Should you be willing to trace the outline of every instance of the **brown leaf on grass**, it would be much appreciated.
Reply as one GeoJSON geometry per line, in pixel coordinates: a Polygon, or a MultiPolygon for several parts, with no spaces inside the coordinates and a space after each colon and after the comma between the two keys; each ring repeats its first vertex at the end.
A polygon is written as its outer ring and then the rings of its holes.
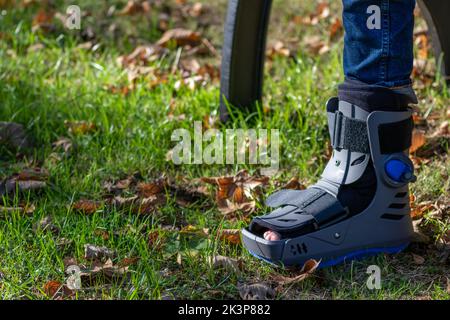
{"type": "Polygon", "coordinates": [[[0,206],[0,217],[4,217],[14,213],[17,212],[20,214],[30,215],[34,213],[35,209],[35,206],[33,205],[23,205],[25,206],[13,207],[6,207],[0,206]]]}
{"type": "Polygon", "coordinates": [[[28,180],[37,181],[46,181],[48,178],[48,173],[45,169],[39,168],[27,168],[29,169],[25,169],[17,174],[14,175],[15,178],[20,181],[30,181],[28,180]]]}
{"type": "Polygon", "coordinates": [[[47,187],[46,181],[48,178],[48,173],[44,170],[40,168],[36,168],[34,169],[26,169],[21,172],[14,174],[0,182],[0,195],[12,193],[13,195],[16,191],[23,192],[34,191],[38,191],[43,189],[47,187]]]}
{"type": "Polygon", "coordinates": [[[270,46],[266,54],[268,58],[273,60],[274,58],[279,57],[290,57],[291,55],[291,50],[285,46],[285,44],[281,41],[276,41],[275,43],[270,46]]]}
{"type": "Polygon", "coordinates": [[[158,195],[151,196],[147,198],[143,198],[138,196],[125,197],[117,196],[109,202],[114,205],[120,208],[120,209],[129,211],[132,213],[142,215],[149,215],[154,213],[163,205],[167,204],[167,197],[163,194],[156,194],[158,195]]]}
{"type": "Polygon", "coordinates": [[[238,289],[241,299],[254,301],[257,300],[273,300],[276,294],[275,290],[269,285],[265,283],[258,283],[254,284],[249,284],[251,285],[243,284],[238,284],[238,289]]]}
{"type": "Polygon", "coordinates": [[[140,261],[140,258],[138,257],[132,257],[128,258],[125,258],[120,261],[117,265],[119,268],[123,268],[135,265],[140,261]]]}
{"type": "Polygon", "coordinates": [[[62,150],[64,154],[69,155],[72,148],[73,148],[73,144],[71,140],[67,138],[62,137],[60,138],[52,144],[53,149],[56,150],[62,150]]]}
{"type": "Polygon", "coordinates": [[[134,89],[134,87],[133,85],[129,85],[119,86],[112,85],[107,87],[107,90],[113,94],[117,94],[121,95],[125,97],[129,95],[134,89]]]}
{"type": "Polygon", "coordinates": [[[425,262],[425,258],[424,258],[421,256],[416,254],[412,254],[413,260],[416,265],[423,265],[425,262]]]}
{"type": "Polygon", "coordinates": [[[103,229],[97,229],[94,231],[94,235],[101,237],[102,239],[106,241],[110,239],[110,235],[109,232],[103,229]]]}
{"type": "Polygon", "coordinates": [[[97,285],[99,281],[105,282],[118,281],[123,281],[128,279],[129,275],[129,267],[127,266],[122,267],[117,265],[114,265],[111,259],[107,259],[105,263],[98,261],[94,261],[91,266],[85,267],[87,266],[79,265],[78,266],[81,272],[79,274],[81,281],[84,286],[97,285]]]}
{"type": "Polygon", "coordinates": [[[421,223],[422,225],[423,220],[421,219],[419,220],[413,221],[414,233],[411,240],[414,243],[422,243],[427,244],[431,242],[431,240],[427,235],[423,234],[420,228],[421,223]]]}
{"type": "Polygon", "coordinates": [[[135,176],[130,180],[126,178],[121,186],[117,183],[109,182],[104,185],[108,192],[113,194],[114,198],[110,198],[107,203],[137,214],[152,214],[158,211],[159,208],[167,204],[171,200],[175,201],[179,206],[188,207],[195,203],[204,202],[209,198],[207,192],[200,187],[193,184],[189,181],[184,180],[179,183],[175,183],[164,177],[150,182],[145,182],[137,183],[139,177],[135,176]],[[121,196],[124,190],[135,193],[135,196],[121,196]]]}
{"type": "Polygon", "coordinates": [[[420,59],[427,60],[429,56],[429,42],[428,37],[426,33],[421,33],[423,34],[417,35],[415,42],[418,49],[418,58],[420,59]]]}
{"type": "Polygon", "coordinates": [[[424,215],[425,214],[433,209],[436,209],[435,204],[429,201],[428,201],[417,204],[416,201],[416,197],[412,195],[410,197],[411,217],[414,220],[422,219],[424,215]]]}
{"type": "Polygon", "coordinates": [[[423,89],[432,85],[435,79],[435,73],[436,71],[433,64],[431,64],[429,59],[420,59],[418,58],[414,60],[413,72],[412,70],[412,76],[415,81],[415,87],[418,89],[423,89]]]}
{"type": "Polygon", "coordinates": [[[84,135],[89,134],[94,132],[98,129],[97,128],[95,124],[84,121],[67,121],[67,119],[64,123],[70,133],[76,135],[84,135]]]}
{"type": "Polygon", "coordinates": [[[449,125],[450,123],[449,121],[445,121],[441,123],[439,127],[431,136],[431,138],[437,138],[446,136],[450,135],[450,129],[449,125]]]}
{"type": "Polygon", "coordinates": [[[138,180],[142,178],[141,173],[137,172],[120,179],[120,180],[115,181],[107,181],[103,184],[103,188],[110,194],[115,195],[119,195],[124,191],[134,187],[138,182],[138,180]]]}
{"type": "Polygon", "coordinates": [[[316,35],[312,35],[314,36],[309,36],[304,38],[304,44],[312,54],[317,55],[323,55],[329,52],[330,51],[330,47],[329,46],[326,42],[322,40],[320,36],[316,35]]]}
{"type": "Polygon", "coordinates": [[[161,247],[161,240],[160,233],[158,230],[154,230],[150,232],[148,236],[148,243],[149,247],[159,250],[161,247]]]}
{"type": "Polygon", "coordinates": [[[285,190],[305,190],[306,188],[306,186],[301,183],[297,177],[293,177],[282,189],[285,190]]]}
{"type": "Polygon", "coordinates": [[[160,194],[146,198],[141,199],[139,206],[135,206],[132,211],[136,214],[147,215],[153,214],[162,206],[166,205],[168,200],[165,194],[160,194]]]}
{"type": "Polygon", "coordinates": [[[306,262],[300,272],[297,276],[291,278],[282,276],[283,275],[278,275],[274,276],[274,281],[275,281],[280,285],[289,285],[291,284],[300,282],[304,280],[310,276],[316,271],[320,264],[320,261],[318,261],[311,259],[306,262]]]}
{"type": "Polygon", "coordinates": [[[297,16],[295,17],[293,22],[296,24],[313,25],[317,25],[320,21],[325,19],[329,17],[331,13],[329,6],[327,2],[319,2],[316,6],[316,7],[315,11],[311,14],[307,16],[297,16]]]}
{"type": "Polygon", "coordinates": [[[206,9],[204,4],[200,2],[196,2],[189,8],[188,13],[191,17],[196,18],[200,17],[202,14],[206,12],[206,9]]]}
{"type": "Polygon", "coordinates": [[[192,46],[190,47],[196,46],[200,44],[202,39],[200,34],[197,32],[181,28],[172,29],[165,32],[161,38],[157,43],[157,45],[163,47],[167,47],[171,43],[173,43],[180,47],[185,46],[192,46]]]}
{"type": "Polygon", "coordinates": [[[210,129],[214,129],[218,128],[219,122],[219,118],[216,114],[212,113],[208,114],[206,114],[203,118],[203,128],[207,130],[210,129]]]}
{"type": "Polygon", "coordinates": [[[95,213],[100,210],[103,206],[103,203],[102,203],[98,201],[88,200],[83,199],[73,204],[72,209],[77,212],[84,214],[91,215],[95,213]]]}
{"type": "Polygon", "coordinates": [[[319,2],[316,7],[316,11],[315,15],[320,18],[323,19],[325,19],[329,17],[331,12],[330,9],[329,4],[326,2],[319,2]]]}
{"type": "Polygon", "coordinates": [[[415,130],[413,131],[412,144],[410,149],[410,153],[414,153],[424,146],[426,144],[426,140],[425,131],[421,130],[415,130]]]}
{"type": "Polygon", "coordinates": [[[147,198],[163,193],[166,189],[168,185],[166,179],[159,179],[150,183],[139,183],[137,187],[138,194],[142,197],[147,198]]]}
{"type": "Polygon", "coordinates": [[[23,151],[31,148],[32,144],[28,137],[25,129],[23,125],[11,122],[0,122],[0,144],[19,151],[23,151]]]}
{"type": "Polygon", "coordinates": [[[266,186],[269,181],[269,177],[262,177],[250,176],[246,170],[242,170],[235,177],[219,177],[209,178],[205,177],[200,180],[203,182],[218,187],[216,194],[216,201],[219,209],[223,214],[228,215],[240,211],[248,214],[254,210],[256,204],[255,197],[261,194],[260,187],[266,186]]]}
{"type": "MultiPolygon", "coordinates": [[[[151,62],[158,60],[167,50],[161,46],[153,45],[148,46],[140,46],[136,48],[133,52],[127,55],[120,56],[117,61],[122,67],[139,66],[144,66],[151,62]]],[[[138,70],[140,74],[145,73],[141,71],[146,71],[145,74],[147,74],[150,69],[142,70],[140,69],[138,70]]],[[[136,70],[133,71],[136,72],[136,70]]]]}
{"type": "Polygon", "coordinates": [[[45,232],[46,231],[50,232],[54,234],[59,234],[60,230],[53,222],[53,218],[51,216],[47,216],[45,217],[35,224],[33,226],[33,230],[34,232],[41,231],[45,232]]]}
{"type": "Polygon", "coordinates": [[[209,261],[212,268],[217,269],[222,268],[227,270],[228,271],[238,274],[240,273],[241,262],[239,260],[228,257],[218,255],[218,256],[211,257],[209,261]]]}
{"type": "Polygon", "coordinates": [[[220,240],[225,241],[223,242],[229,243],[233,245],[240,245],[241,243],[241,230],[239,229],[226,229],[219,231],[219,236],[220,240]]]}
{"type": "Polygon", "coordinates": [[[122,16],[130,16],[138,14],[142,14],[150,12],[151,8],[149,3],[146,1],[141,1],[129,0],[125,7],[121,10],[118,14],[122,16]]]}
{"type": "Polygon", "coordinates": [[[63,284],[58,281],[49,281],[44,285],[43,290],[47,297],[48,297],[55,300],[61,300],[65,298],[69,298],[73,296],[75,294],[74,293],[67,285],[63,284]]]}
{"type": "Polygon", "coordinates": [[[111,258],[114,258],[116,254],[115,253],[114,251],[109,249],[105,247],[101,247],[89,244],[87,244],[83,247],[85,247],[85,259],[88,260],[93,260],[100,261],[111,258]]]}
{"type": "Polygon", "coordinates": [[[44,293],[49,297],[54,297],[58,291],[62,288],[63,284],[58,281],[49,281],[44,285],[43,289],[44,293]]]}
{"type": "Polygon", "coordinates": [[[38,12],[34,17],[32,23],[32,28],[33,32],[38,31],[36,30],[41,30],[45,32],[48,32],[54,29],[53,20],[55,13],[54,11],[49,11],[45,9],[42,9],[38,11],[38,12]]]}
{"type": "Polygon", "coordinates": [[[329,31],[330,41],[333,41],[342,36],[343,32],[343,26],[341,21],[339,18],[335,18],[335,19],[331,26],[330,27],[329,31]]]}

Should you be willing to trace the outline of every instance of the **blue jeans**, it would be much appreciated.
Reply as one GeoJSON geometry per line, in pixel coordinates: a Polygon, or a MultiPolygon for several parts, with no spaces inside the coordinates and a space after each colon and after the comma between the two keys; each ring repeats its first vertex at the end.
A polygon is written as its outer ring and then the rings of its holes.
{"type": "Polygon", "coordinates": [[[348,102],[356,104],[371,111],[394,107],[403,108],[412,103],[417,103],[417,99],[411,87],[411,76],[414,58],[413,52],[414,11],[416,0],[343,0],[344,11],[343,20],[345,31],[344,70],[346,80],[339,88],[339,97],[348,102]]]}
{"type": "Polygon", "coordinates": [[[343,0],[344,8],[343,20],[346,33],[345,37],[344,64],[345,74],[347,78],[360,80],[366,83],[389,87],[397,87],[411,84],[410,77],[413,66],[413,40],[415,0],[343,0]]]}

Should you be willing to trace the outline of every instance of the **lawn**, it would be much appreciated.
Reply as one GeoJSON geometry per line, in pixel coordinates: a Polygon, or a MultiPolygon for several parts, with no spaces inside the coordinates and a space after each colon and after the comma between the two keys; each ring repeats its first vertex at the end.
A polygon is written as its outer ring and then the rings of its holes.
{"type": "MultiPolygon", "coordinates": [[[[412,204],[418,240],[399,256],[381,256],[316,272],[303,281],[280,281],[280,275],[292,280],[300,272],[275,269],[256,260],[247,253],[231,231],[244,227],[263,206],[263,199],[257,199],[253,213],[239,211],[223,215],[214,199],[216,188],[204,182],[204,177],[234,176],[245,168],[251,176],[258,174],[258,167],[249,165],[175,165],[166,157],[175,144],[170,138],[175,129],[184,128],[193,131],[194,121],[202,121],[204,128],[226,129],[218,123],[220,49],[226,1],[137,1],[138,5],[127,7],[127,1],[56,1],[0,1],[0,121],[22,124],[33,147],[18,149],[0,140],[0,299],[239,299],[245,285],[260,284],[277,299],[450,299],[450,183],[449,134],[450,92],[436,65],[423,22],[418,13],[414,81],[420,103],[416,108],[418,149],[412,156],[417,167],[419,179],[412,187],[412,204]],[[164,32],[179,27],[199,32],[201,40],[177,41],[161,41],[164,32]],[[67,6],[76,4],[82,9],[81,30],[69,30],[62,23],[67,6]],[[376,264],[382,269],[382,290],[368,290],[366,268],[376,264]],[[77,290],[68,289],[68,265],[80,267],[83,285],[77,290]],[[4,187],[12,181],[14,187],[6,192],[4,187]],[[230,258],[222,264],[218,256],[230,258]]],[[[269,47],[264,106],[255,115],[236,117],[226,128],[277,128],[281,134],[281,170],[262,189],[265,196],[296,178],[304,185],[316,182],[326,163],[328,152],[325,103],[342,79],[342,32],[338,22],[340,8],[336,0],[321,6],[312,1],[277,0],[275,4],[269,47]]]]}

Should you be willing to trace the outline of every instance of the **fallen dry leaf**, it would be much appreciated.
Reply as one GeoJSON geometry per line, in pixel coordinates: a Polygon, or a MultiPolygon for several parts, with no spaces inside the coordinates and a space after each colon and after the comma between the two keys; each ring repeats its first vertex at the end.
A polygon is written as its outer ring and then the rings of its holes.
{"type": "Polygon", "coordinates": [[[109,232],[103,229],[97,229],[94,231],[94,235],[101,237],[102,239],[106,241],[110,239],[110,235],[109,232]]]}
{"type": "Polygon", "coordinates": [[[316,35],[311,35],[313,36],[309,36],[305,37],[303,42],[304,44],[312,54],[317,55],[322,55],[327,53],[331,50],[329,46],[326,42],[322,40],[320,36],[316,35]]]}
{"type": "Polygon", "coordinates": [[[148,1],[141,1],[129,0],[125,7],[121,10],[118,14],[122,16],[130,16],[138,14],[144,14],[150,12],[151,8],[148,1]]]}
{"type": "Polygon", "coordinates": [[[90,260],[100,261],[104,260],[108,258],[112,258],[115,256],[115,252],[105,247],[101,247],[89,244],[85,244],[85,259],[90,260]]]}
{"type": "Polygon", "coordinates": [[[34,213],[35,209],[35,206],[33,205],[23,205],[25,206],[17,207],[6,207],[0,206],[0,217],[4,217],[14,213],[17,212],[20,214],[30,215],[34,213]]]}
{"type": "Polygon", "coordinates": [[[45,32],[48,32],[54,29],[53,20],[55,13],[54,11],[47,11],[46,9],[42,9],[38,11],[38,12],[34,17],[32,23],[33,29],[32,27],[33,32],[38,31],[36,30],[41,30],[45,32]]]}
{"type": "Polygon", "coordinates": [[[54,234],[58,234],[60,231],[60,229],[53,223],[53,219],[51,216],[47,216],[45,217],[35,224],[33,226],[33,231],[36,232],[39,230],[40,231],[46,231],[50,232],[54,234]]]}
{"type": "Polygon", "coordinates": [[[210,259],[210,265],[215,269],[223,268],[229,271],[239,274],[240,272],[240,264],[241,264],[239,260],[228,257],[218,255],[211,258],[210,259]]]}
{"type": "Polygon", "coordinates": [[[343,33],[343,26],[341,21],[339,18],[335,18],[335,19],[331,26],[330,27],[329,31],[330,41],[333,41],[340,37],[343,33]]]}
{"type": "Polygon", "coordinates": [[[305,190],[306,188],[306,186],[301,183],[297,177],[293,177],[282,189],[285,190],[305,190]]]}
{"type": "Polygon", "coordinates": [[[410,149],[410,153],[414,153],[424,146],[426,144],[426,140],[425,131],[421,130],[415,130],[413,131],[412,144],[410,149]]]}
{"type": "Polygon", "coordinates": [[[282,41],[278,41],[269,47],[269,48],[266,55],[267,55],[268,58],[273,60],[276,57],[290,57],[291,55],[291,50],[285,46],[285,45],[282,41]]]}
{"type": "Polygon", "coordinates": [[[177,28],[170,30],[166,31],[161,38],[157,43],[157,45],[163,47],[167,47],[169,44],[174,43],[178,46],[188,46],[188,45],[192,47],[201,44],[201,39],[202,41],[201,35],[197,32],[181,28],[177,28]]]}
{"type": "Polygon", "coordinates": [[[95,124],[84,121],[67,121],[67,119],[64,123],[67,128],[68,128],[69,132],[75,135],[82,135],[89,134],[94,132],[98,129],[97,128],[95,124]]]}
{"type": "Polygon", "coordinates": [[[80,200],[74,204],[73,203],[72,209],[77,212],[84,214],[91,215],[95,213],[100,210],[103,206],[102,202],[89,200],[81,199],[83,200],[80,200]]]}
{"type": "Polygon", "coordinates": [[[306,262],[300,272],[297,276],[291,278],[282,276],[283,275],[278,275],[274,276],[274,281],[275,281],[280,285],[289,285],[295,283],[297,283],[303,281],[316,271],[320,264],[320,261],[318,261],[311,259],[306,262]]]}
{"type": "Polygon", "coordinates": [[[422,219],[425,214],[433,209],[436,209],[434,203],[428,201],[417,204],[413,201],[412,200],[410,204],[411,208],[411,217],[413,220],[422,219]]]}
{"type": "Polygon", "coordinates": [[[111,259],[108,259],[104,264],[98,261],[94,261],[94,262],[91,266],[87,267],[80,265],[78,265],[81,271],[79,275],[82,283],[85,286],[94,285],[98,285],[98,280],[103,282],[108,281],[123,281],[128,279],[129,274],[129,270],[128,266],[122,267],[114,265],[111,259]]]}
{"type": "Polygon", "coordinates": [[[241,243],[241,230],[239,229],[226,229],[219,231],[219,238],[223,241],[224,241],[233,245],[240,245],[241,243]]]}
{"type": "Polygon", "coordinates": [[[415,42],[418,49],[418,58],[420,59],[427,60],[429,56],[429,43],[428,38],[426,33],[421,33],[423,34],[417,35],[415,42]]]}
{"type": "Polygon", "coordinates": [[[9,148],[14,149],[20,151],[24,151],[31,148],[32,144],[27,136],[26,131],[23,125],[15,123],[9,122],[0,122],[0,144],[5,145],[9,148]]]}
{"type": "Polygon", "coordinates": [[[46,295],[50,297],[54,297],[58,291],[62,288],[63,284],[57,281],[49,281],[44,285],[43,290],[46,295]]]}
{"type": "Polygon", "coordinates": [[[127,55],[120,56],[117,61],[122,67],[129,68],[130,72],[137,74],[143,75],[147,74],[154,69],[149,68],[143,69],[139,68],[137,69],[129,67],[144,66],[149,63],[157,60],[164,55],[167,51],[166,49],[160,46],[154,45],[148,46],[140,46],[136,48],[133,52],[127,55]]]}
{"type": "Polygon", "coordinates": [[[424,258],[421,256],[416,254],[412,254],[413,260],[416,265],[423,265],[425,262],[425,258],[424,258]]]}
{"type": "Polygon", "coordinates": [[[123,268],[128,267],[134,265],[136,265],[140,260],[140,258],[138,257],[133,257],[129,258],[125,258],[121,260],[118,264],[118,267],[123,268]]]}
{"type": "Polygon", "coordinates": [[[36,168],[34,169],[26,169],[7,178],[0,182],[0,195],[8,194],[12,193],[13,195],[16,191],[23,192],[34,191],[38,191],[43,189],[47,187],[46,181],[48,178],[48,173],[44,170],[40,168],[36,168]]]}
{"type": "Polygon", "coordinates": [[[138,192],[141,197],[147,198],[160,194],[164,192],[168,185],[166,179],[160,179],[150,183],[142,183],[138,184],[137,189],[138,192]]]}
{"type": "Polygon", "coordinates": [[[255,200],[255,196],[260,195],[260,191],[259,188],[267,185],[269,181],[268,177],[251,177],[246,170],[242,170],[235,177],[219,177],[211,178],[203,177],[201,181],[219,188],[216,193],[216,201],[219,209],[223,214],[228,215],[236,212],[241,211],[247,214],[252,212],[254,209],[256,204],[255,200]]]}
{"type": "Polygon", "coordinates": [[[69,155],[72,148],[73,148],[73,144],[71,140],[67,138],[62,137],[60,138],[52,144],[52,146],[54,150],[62,150],[65,155],[69,155]]]}

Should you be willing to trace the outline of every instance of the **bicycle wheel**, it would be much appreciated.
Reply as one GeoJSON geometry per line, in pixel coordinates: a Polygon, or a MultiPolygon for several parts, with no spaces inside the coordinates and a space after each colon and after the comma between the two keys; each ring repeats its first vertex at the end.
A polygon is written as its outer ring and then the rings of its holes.
{"type": "Polygon", "coordinates": [[[434,0],[419,0],[418,3],[424,17],[428,26],[428,31],[431,36],[436,58],[438,62],[442,61],[441,68],[443,74],[449,82],[450,78],[450,20],[448,17],[450,14],[450,1],[434,0]]]}
{"type": "MultiPolygon", "coordinates": [[[[257,103],[261,103],[263,92],[264,67],[267,36],[272,0],[230,0],[226,22],[221,72],[221,92],[220,115],[221,121],[226,122],[230,115],[228,106],[239,109],[244,112],[252,112],[257,103]]],[[[434,0],[419,0],[418,2],[428,26],[437,59],[442,57],[442,71],[445,77],[450,80],[450,21],[447,17],[450,13],[450,1],[434,0]]]]}
{"type": "Polygon", "coordinates": [[[224,43],[222,57],[221,86],[221,103],[220,112],[222,121],[228,120],[229,116],[229,111],[227,107],[227,102],[234,107],[249,111],[253,110],[256,102],[261,101],[263,81],[267,31],[268,27],[272,0],[230,0],[229,4],[225,30],[224,43]]]}

